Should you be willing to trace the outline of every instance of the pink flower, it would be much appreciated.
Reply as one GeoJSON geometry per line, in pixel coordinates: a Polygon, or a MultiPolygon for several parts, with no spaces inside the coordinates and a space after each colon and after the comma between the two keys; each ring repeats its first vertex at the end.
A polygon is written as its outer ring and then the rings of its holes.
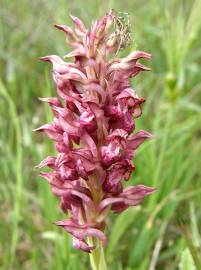
{"type": "Polygon", "coordinates": [[[140,98],[131,87],[129,79],[142,71],[150,70],[138,62],[139,58],[150,59],[152,55],[139,51],[133,52],[123,59],[111,57],[119,48],[118,41],[112,32],[115,16],[115,12],[111,11],[100,19],[94,22],[88,31],[81,20],[73,16],[74,29],[64,25],[54,25],[65,33],[68,45],[74,50],[65,56],[75,58],[74,63],[64,61],[59,56],[53,55],[39,58],[51,63],[53,67],[52,73],[58,97],[39,98],[42,101],[47,102],[50,106],[54,116],[52,123],[46,124],[35,130],[44,133],[55,142],[55,146],[58,153],[57,157],[49,156],[38,165],[38,169],[48,166],[52,172],[41,172],[40,175],[48,181],[54,194],[60,199],[60,204],[63,211],[71,213],[70,219],[56,222],[57,225],[62,227],[73,236],[73,246],[87,252],[91,252],[95,247],[90,245],[87,241],[88,237],[98,237],[105,246],[106,238],[104,233],[105,225],[104,219],[110,210],[119,213],[131,206],[135,206],[142,202],[143,198],[155,191],[155,189],[141,185],[123,188],[123,180],[128,181],[135,168],[132,162],[137,149],[146,139],[150,138],[151,134],[145,131],[135,132],[135,119],[141,116],[144,99],[140,98]]]}

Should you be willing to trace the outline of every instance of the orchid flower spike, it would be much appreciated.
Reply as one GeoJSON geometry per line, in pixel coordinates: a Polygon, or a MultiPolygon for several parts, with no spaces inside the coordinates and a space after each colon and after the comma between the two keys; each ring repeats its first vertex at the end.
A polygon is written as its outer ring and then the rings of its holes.
{"type": "Polygon", "coordinates": [[[136,91],[131,88],[130,78],[135,77],[140,72],[150,70],[137,61],[142,58],[150,60],[151,54],[140,51],[131,52],[126,58],[118,58],[116,53],[120,46],[118,38],[114,31],[114,25],[117,18],[113,10],[101,18],[94,22],[88,30],[80,19],[71,16],[74,25],[74,29],[64,25],[55,25],[56,28],[64,32],[68,46],[74,49],[64,57],[73,58],[73,62],[67,62],[58,56],[52,55],[41,57],[41,61],[49,61],[53,66],[52,73],[56,88],[57,97],[40,98],[40,100],[48,103],[54,115],[52,123],[45,124],[35,130],[39,132],[43,132],[53,141],[58,152],[57,156],[48,156],[37,167],[42,168],[48,166],[51,172],[41,172],[40,175],[48,181],[54,194],[60,199],[61,210],[70,214],[70,218],[63,221],[54,222],[57,226],[61,227],[73,236],[73,245],[77,248],[90,253],[97,247],[89,243],[88,238],[97,237],[104,246],[107,242],[105,234],[106,218],[110,211],[120,213],[129,207],[139,205],[144,198],[154,192],[154,188],[141,185],[123,187],[123,181],[128,181],[135,168],[133,161],[137,149],[143,142],[151,137],[150,133],[142,130],[135,133],[135,122],[142,112],[142,104],[145,100],[137,95],[136,91]]]}

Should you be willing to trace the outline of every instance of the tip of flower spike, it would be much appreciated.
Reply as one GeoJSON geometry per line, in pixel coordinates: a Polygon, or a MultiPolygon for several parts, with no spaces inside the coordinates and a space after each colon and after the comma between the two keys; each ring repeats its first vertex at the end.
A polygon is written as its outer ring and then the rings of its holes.
{"type": "Polygon", "coordinates": [[[143,71],[151,71],[151,68],[149,68],[137,62],[135,66],[136,67],[143,71]]]}
{"type": "Polygon", "coordinates": [[[41,127],[37,128],[31,130],[34,132],[39,131],[43,131],[41,129],[41,127]]]}
{"type": "Polygon", "coordinates": [[[56,158],[51,156],[49,156],[47,157],[34,167],[37,168],[39,168],[40,169],[46,166],[50,166],[55,164],[55,162],[56,158]]]}
{"type": "Polygon", "coordinates": [[[63,56],[65,58],[69,58],[79,56],[86,56],[86,52],[85,49],[84,49],[78,48],[80,49],[77,49],[63,56]]]}
{"type": "Polygon", "coordinates": [[[140,133],[139,134],[143,137],[143,136],[147,138],[152,138],[153,137],[153,133],[152,135],[151,133],[147,131],[142,130],[138,132],[140,133]]]}
{"type": "Polygon", "coordinates": [[[148,139],[153,137],[153,133],[152,135],[150,132],[142,130],[140,130],[140,131],[130,136],[129,139],[147,139],[148,137],[148,139]]]}
{"type": "Polygon", "coordinates": [[[40,101],[49,103],[49,105],[53,106],[57,106],[55,107],[60,106],[61,106],[61,103],[59,99],[55,97],[38,97],[39,102],[40,101]]]}
{"type": "Polygon", "coordinates": [[[53,178],[53,174],[51,173],[44,172],[40,172],[39,175],[41,177],[50,183],[51,183],[53,178]]]}
{"type": "Polygon", "coordinates": [[[151,139],[149,138],[154,139],[158,137],[156,135],[151,133],[147,131],[142,130],[138,132],[139,135],[145,138],[149,139],[151,139]]]}
{"type": "Polygon", "coordinates": [[[52,223],[58,226],[64,226],[65,224],[65,222],[63,221],[57,221],[52,223]]]}
{"type": "Polygon", "coordinates": [[[39,57],[39,60],[47,62],[50,62],[54,64],[55,63],[63,64],[62,59],[56,55],[49,55],[47,56],[39,57]]]}
{"type": "Polygon", "coordinates": [[[142,186],[144,185],[139,185],[139,188],[143,189],[142,188],[144,187],[144,195],[147,196],[157,191],[158,190],[154,187],[148,187],[142,186]]]}
{"type": "Polygon", "coordinates": [[[78,18],[77,17],[70,14],[70,16],[75,26],[75,30],[78,34],[82,34],[81,33],[83,34],[86,33],[86,29],[82,21],[78,18]]]}
{"type": "Polygon", "coordinates": [[[38,97],[38,100],[41,101],[45,102],[49,102],[50,98],[46,97],[38,97]]]}
{"type": "Polygon", "coordinates": [[[36,129],[32,129],[32,132],[40,131],[37,129],[39,128],[34,128],[36,129]]]}
{"type": "Polygon", "coordinates": [[[53,24],[54,27],[60,30],[64,31],[65,27],[65,25],[61,25],[54,23],[56,24],[53,24]]]}
{"type": "Polygon", "coordinates": [[[39,57],[39,60],[42,61],[50,61],[50,60],[49,56],[45,56],[43,57],[39,57]]]}
{"type": "Polygon", "coordinates": [[[36,128],[32,130],[32,131],[36,132],[34,131],[40,131],[38,132],[44,131],[44,129],[49,127],[49,124],[44,124],[43,126],[36,128]]]}
{"type": "Polygon", "coordinates": [[[75,20],[73,19],[78,18],[76,17],[70,13],[69,15],[72,20],[75,20]]]}
{"type": "Polygon", "coordinates": [[[63,31],[64,32],[69,35],[73,35],[73,30],[69,27],[65,25],[55,24],[53,26],[58,29],[63,31]]]}
{"type": "Polygon", "coordinates": [[[151,188],[152,190],[151,189],[150,194],[156,192],[157,190],[158,189],[153,187],[151,188]]]}
{"type": "Polygon", "coordinates": [[[139,58],[151,59],[152,57],[153,56],[149,53],[142,51],[135,51],[131,53],[130,53],[127,57],[123,59],[123,62],[126,62],[141,59],[139,58]]]}
{"type": "Polygon", "coordinates": [[[156,188],[155,187],[151,187],[139,184],[140,185],[133,186],[129,186],[124,189],[123,193],[128,195],[131,194],[137,194],[137,193],[142,195],[143,196],[147,196],[156,191],[156,188]]]}

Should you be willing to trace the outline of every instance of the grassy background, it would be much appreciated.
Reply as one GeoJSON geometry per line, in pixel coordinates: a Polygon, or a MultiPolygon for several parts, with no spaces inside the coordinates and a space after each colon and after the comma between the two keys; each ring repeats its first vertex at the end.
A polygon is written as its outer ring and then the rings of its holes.
{"type": "Polygon", "coordinates": [[[37,57],[52,54],[64,55],[68,50],[65,45],[64,35],[50,27],[54,22],[70,24],[69,12],[81,18],[89,25],[91,20],[101,15],[110,8],[130,14],[133,42],[128,51],[135,49],[144,50],[153,53],[153,59],[149,64],[153,72],[140,75],[132,83],[140,95],[147,98],[143,115],[137,122],[137,129],[142,128],[151,131],[156,138],[141,147],[136,157],[136,171],[131,182],[145,184],[157,187],[157,192],[144,202],[142,206],[130,209],[119,216],[113,215],[107,222],[109,243],[106,250],[108,265],[110,270],[171,270],[175,269],[186,270],[200,269],[201,245],[200,229],[201,221],[201,174],[200,169],[201,143],[200,139],[201,133],[201,79],[200,71],[201,57],[201,0],[189,1],[136,0],[112,1],[78,0],[74,1],[64,0],[53,1],[41,0],[30,1],[26,0],[14,1],[1,0],[0,16],[0,150],[1,154],[0,165],[1,178],[0,185],[0,269],[26,270],[66,270],[89,269],[88,256],[72,248],[71,239],[67,234],[53,225],[54,221],[64,217],[59,208],[58,201],[51,193],[47,183],[38,177],[34,165],[54,151],[52,144],[47,138],[34,134],[31,130],[52,119],[48,106],[38,102],[37,97],[54,95],[55,90],[51,78],[49,66],[37,61],[37,57]]]}

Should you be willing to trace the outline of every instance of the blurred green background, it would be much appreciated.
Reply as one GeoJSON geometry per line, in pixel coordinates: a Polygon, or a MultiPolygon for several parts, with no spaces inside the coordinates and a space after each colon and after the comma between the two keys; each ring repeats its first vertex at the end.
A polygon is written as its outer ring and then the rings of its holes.
{"type": "Polygon", "coordinates": [[[155,138],[141,147],[136,156],[136,171],[133,175],[131,182],[157,187],[157,192],[145,201],[142,206],[130,209],[121,215],[112,215],[108,221],[107,234],[109,241],[106,251],[107,262],[110,270],[191,270],[200,269],[201,245],[201,173],[200,169],[201,145],[201,26],[201,0],[189,1],[175,0],[144,0],[100,1],[90,0],[80,1],[60,0],[56,1],[40,0],[29,1],[25,0],[13,1],[1,0],[0,19],[0,148],[1,155],[0,164],[1,179],[0,184],[0,269],[25,270],[68,270],[89,270],[88,255],[75,250],[71,244],[71,237],[53,225],[54,221],[64,217],[59,207],[58,200],[52,195],[47,183],[38,177],[38,172],[33,166],[54,151],[52,143],[45,137],[32,133],[33,129],[53,118],[48,106],[40,103],[36,98],[55,95],[55,90],[51,79],[50,66],[38,61],[37,57],[52,54],[64,55],[69,51],[65,43],[64,35],[52,27],[53,22],[71,24],[69,13],[79,17],[89,26],[92,20],[102,15],[111,8],[123,12],[129,12],[133,42],[126,53],[135,49],[142,50],[152,53],[154,59],[146,64],[152,68],[152,72],[142,74],[133,80],[133,85],[139,95],[146,98],[143,115],[137,122],[137,129],[146,129],[154,134],[155,138]]]}

